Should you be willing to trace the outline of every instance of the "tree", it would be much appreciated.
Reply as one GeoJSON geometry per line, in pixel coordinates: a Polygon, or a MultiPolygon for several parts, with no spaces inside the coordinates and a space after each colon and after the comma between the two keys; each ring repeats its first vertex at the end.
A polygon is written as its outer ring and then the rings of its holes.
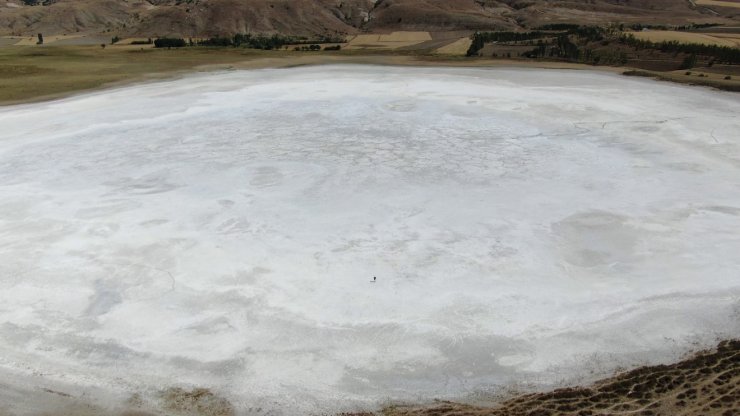
{"type": "Polygon", "coordinates": [[[692,53],[692,54],[686,57],[683,61],[679,69],[690,69],[692,68],[696,65],[697,61],[697,57],[695,53],[692,53]]]}

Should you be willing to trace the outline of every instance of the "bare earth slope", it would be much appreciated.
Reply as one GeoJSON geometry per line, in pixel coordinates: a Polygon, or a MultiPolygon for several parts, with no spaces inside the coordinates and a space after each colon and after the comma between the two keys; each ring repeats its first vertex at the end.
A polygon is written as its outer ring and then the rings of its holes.
{"type": "Polygon", "coordinates": [[[119,35],[160,36],[170,35],[197,36],[251,32],[311,35],[320,34],[350,34],[366,31],[415,30],[437,31],[446,30],[511,29],[561,22],[582,23],[633,22],[679,24],[712,22],[730,23],[740,15],[740,9],[720,8],[709,5],[696,5],[684,0],[655,0],[650,2],[634,0],[335,0],[46,0],[2,0],[0,4],[0,35],[27,35],[42,32],[47,35],[81,33],[114,33],[119,35]]]}
{"type": "Polygon", "coordinates": [[[296,34],[353,33],[362,22],[374,2],[370,0],[346,0],[342,1],[324,0],[199,0],[187,1],[151,0],[147,1],[135,0],[124,1],[112,0],[59,0],[47,6],[21,6],[20,0],[9,0],[17,7],[10,7],[0,2],[0,34],[24,34],[42,32],[46,34],[113,31],[126,35],[162,36],[167,35],[196,36],[244,32],[275,32],[296,34]]]}

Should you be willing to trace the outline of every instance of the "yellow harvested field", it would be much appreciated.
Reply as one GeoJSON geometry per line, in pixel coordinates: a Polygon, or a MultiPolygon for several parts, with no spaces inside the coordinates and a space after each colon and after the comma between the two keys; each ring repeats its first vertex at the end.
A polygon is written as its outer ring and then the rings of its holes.
{"type": "Polygon", "coordinates": [[[636,38],[655,42],[670,41],[678,41],[684,43],[691,43],[735,47],[740,47],[740,34],[729,34],[725,33],[721,34],[707,33],[681,32],[677,31],[646,31],[642,32],[634,32],[632,33],[636,38]]]}
{"type": "Polygon", "coordinates": [[[446,55],[465,55],[470,47],[472,41],[469,37],[465,37],[457,40],[436,50],[435,53],[446,55]]]}
{"type": "Polygon", "coordinates": [[[736,47],[740,47],[740,33],[714,33],[710,35],[718,38],[725,39],[732,41],[733,42],[734,42],[736,47]]]}
{"type": "Polygon", "coordinates": [[[355,36],[347,45],[347,49],[394,49],[416,45],[433,39],[429,32],[393,32],[389,34],[364,34],[355,36]]]}
{"type": "Polygon", "coordinates": [[[729,7],[740,8],[740,2],[732,1],[710,0],[695,0],[695,3],[699,5],[708,6],[725,7],[729,7]]]}

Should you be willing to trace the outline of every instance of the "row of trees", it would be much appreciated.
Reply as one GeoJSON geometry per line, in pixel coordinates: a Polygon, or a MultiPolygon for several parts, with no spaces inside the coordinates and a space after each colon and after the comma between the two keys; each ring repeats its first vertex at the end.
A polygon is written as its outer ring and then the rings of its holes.
{"type": "Polygon", "coordinates": [[[487,43],[496,42],[521,42],[527,40],[538,39],[552,35],[545,32],[535,31],[533,32],[476,32],[473,36],[473,41],[468,49],[467,56],[475,56],[487,43]]]}
{"type": "Polygon", "coordinates": [[[476,32],[473,36],[472,42],[467,52],[467,56],[476,56],[480,50],[484,47],[486,43],[497,42],[517,42],[542,38],[551,34],[539,31],[532,31],[530,32],[476,32]]]}
{"type": "MultiPolygon", "coordinates": [[[[633,30],[638,31],[645,29],[664,30],[686,30],[716,26],[716,24],[693,24],[680,26],[654,25],[637,23],[627,26],[627,27],[633,30]]],[[[535,30],[562,31],[568,31],[577,29],[583,27],[582,25],[570,23],[555,23],[551,24],[547,24],[536,27],[535,30]]],[[[619,30],[624,31],[626,26],[622,23],[619,24],[613,23],[609,26],[613,26],[619,30]]]]}
{"type": "MultiPolygon", "coordinates": [[[[205,46],[216,47],[244,47],[254,49],[269,50],[280,49],[290,44],[307,45],[305,50],[322,50],[318,43],[340,43],[345,41],[343,39],[324,37],[312,41],[305,38],[299,38],[275,34],[270,36],[264,35],[253,35],[248,33],[246,34],[237,34],[233,36],[220,36],[196,40],[190,39],[186,41],[180,38],[160,38],[154,41],[155,47],[159,48],[164,47],[205,46]]],[[[338,50],[339,48],[333,47],[326,50],[338,50]]],[[[299,51],[304,49],[299,47],[299,51]]]]}
{"type": "Polygon", "coordinates": [[[681,66],[682,69],[690,68],[697,62],[697,56],[708,58],[710,62],[733,64],[740,64],[740,49],[726,46],[686,43],[675,41],[654,42],[637,38],[631,34],[623,34],[613,28],[604,28],[593,26],[575,26],[564,24],[555,24],[539,27],[543,29],[568,29],[560,32],[533,31],[529,32],[479,32],[474,34],[467,56],[477,56],[485,44],[493,42],[526,42],[536,47],[521,55],[532,58],[556,57],[578,62],[623,64],[628,60],[623,48],[601,48],[595,42],[605,46],[612,42],[618,42],[638,50],[657,50],[664,53],[683,54],[688,56],[681,66]],[[600,52],[591,49],[595,44],[600,52]]]}
{"type": "Polygon", "coordinates": [[[692,43],[681,43],[677,41],[670,41],[654,42],[637,38],[630,34],[620,36],[620,42],[633,47],[638,50],[643,49],[647,49],[660,50],[661,52],[676,53],[684,53],[690,55],[698,55],[713,58],[715,62],[730,64],[740,64],[740,49],[726,46],[700,44],[692,43]]]}
{"type": "Polygon", "coordinates": [[[261,35],[255,36],[248,34],[238,34],[232,37],[214,37],[206,39],[196,40],[190,39],[187,41],[181,38],[159,38],[153,41],[156,48],[166,48],[192,46],[227,47],[244,47],[248,48],[268,50],[281,48],[285,45],[291,43],[291,38],[278,35],[266,36],[261,35]]]}
{"type": "Polygon", "coordinates": [[[253,49],[259,49],[266,50],[279,49],[288,44],[295,42],[294,38],[275,34],[270,36],[246,34],[237,34],[231,37],[214,37],[206,40],[195,42],[199,46],[222,46],[245,47],[253,49]]]}
{"type": "MultiPolygon", "coordinates": [[[[584,41],[600,41],[604,39],[605,29],[595,26],[582,26],[571,24],[549,24],[551,25],[539,26],[538,30],[527,32],[476,32],[473,36],[471,45],[467,52],[467,56],[477,56],[479,52],[487,43],[496,42],[519,42],[538,39],[541,40],[547,38],[569,36],[574,36],[584,41]],[[558,31],[553,33],[552,30],[558,31]]],[[[535,54],[545,54],[544,50],[539,48],[535,54]]]]}
{"type": "Polygon", "coordinates": [[[555,23],[553,24],[547,24],[536,27],[535,30],[558,31],[566,31],[575,29],[581,26],[577,24],[563,23],[555,23]]]}
{"type": "Polygon", "coordinates": [[[570,35],[562,34],[551,40],[538,40],[535,48],[521,55],[530,58],[541,58],[545,57],[554,58],[562,58],[567,60],[593,64],[623,64],[627,63],[627,54],[618,49],[594,50],[586,46],[581,46],[573,42],[570,35]]]}
{"type": "Polygon", "coordinates": [[[187,44],[185,40],[181,38],[159,38],[154,40],[154,46],[157,48],[171,48],[173,47],[177,48],[186,46],[187,44]]]}
{"type": "Polygon", "coordinates": [[[701,24],[693,23],[686,25],[671,26],[663,25],[656,25],[636,23],[629,26],[629,28],[635,31],[640,31],[644,29],[657,30],[667,30],[688,31],[713,27],[718,26],[720,24],[712,23],[705,23],[701,24]]]}

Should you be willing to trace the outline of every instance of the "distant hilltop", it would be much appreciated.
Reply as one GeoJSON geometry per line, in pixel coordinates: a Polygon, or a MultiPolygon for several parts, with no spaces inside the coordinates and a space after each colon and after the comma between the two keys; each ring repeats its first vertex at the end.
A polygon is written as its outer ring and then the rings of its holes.
{"type": "Polygon", "coordinates": [[[0,0],[0,35],[26,36],[41,33],[52,35],[81,33],[92,34],[113,34],[123,36],[211,36],[241,33],[279,33],[289,35],[347,35],[365,32],[384,32],[398,30],[446,31],[479,30],[517,30],[558,23],[599,24],[619,22],[626,23],[670,24],[674,25],[712,23],[731,25],[740,23],[740,2],[700,0],[660,0],[646,1],[600,0],[277,0],[0,0]]]}

